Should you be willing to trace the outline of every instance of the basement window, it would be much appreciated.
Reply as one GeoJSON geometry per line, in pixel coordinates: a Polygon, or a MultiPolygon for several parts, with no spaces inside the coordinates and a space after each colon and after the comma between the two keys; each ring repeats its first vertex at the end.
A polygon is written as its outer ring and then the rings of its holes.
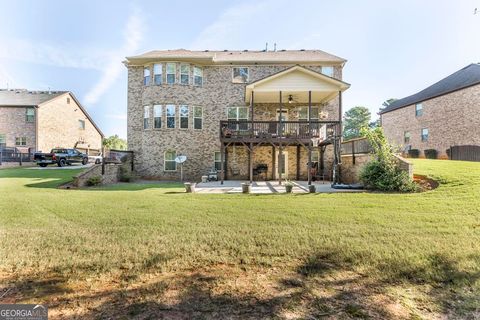
{"type": "Polygon", "coordinates": [[[177,164],[175,160],[176,156],[176,151],[166,151],[164,155],[164,171],[175,171],[177,170],[176,166],[177,164]]]}

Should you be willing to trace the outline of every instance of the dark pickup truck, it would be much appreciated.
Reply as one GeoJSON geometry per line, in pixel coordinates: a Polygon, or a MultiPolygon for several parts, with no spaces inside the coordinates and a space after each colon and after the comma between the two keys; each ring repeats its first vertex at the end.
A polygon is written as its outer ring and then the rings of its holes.
{"type": "Polygon", "coordinates": [[[34,160],[36,164],[42,167],[45,167],[49,164],[56,164],[60,167],[74,163],[81,163],[85,166],[88,162],[88,155],[81,152],[75,149],[54,148],[56,149],[52,149],[50,153],[34,153],[34,160]]]}

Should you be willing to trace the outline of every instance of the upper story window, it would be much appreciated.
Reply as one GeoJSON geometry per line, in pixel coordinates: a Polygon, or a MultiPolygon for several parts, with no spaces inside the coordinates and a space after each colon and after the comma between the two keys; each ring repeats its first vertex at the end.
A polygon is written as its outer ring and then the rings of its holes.
{"type": "Polygon", "coordinates": [[[234,123],[231,127],[231,129],[238,130],[247,130],[248,128],[248,124],[245,120],[248,120],[248,107],[229,107],[227,113],[227,119],[230,120],[245,121],[245,123],[240,123],[236,125],[234,123]]]}
{"type": "Polygon", "coordinates": [[[153,70],[154,72],[154,82],[157,86],[158,85],[162,84],[162,74],[163,76],[162,64],[154,64],[153,70]]]}
{"type": "Polygon", "coordinates": [[[144,67],[144,82],[143,80],[144,85],[149,85],[150,83],[150,68],[148,67],[144,67]]]}
{"type": "Polygon", "coordinates": [[[415,105],[415,114],[417,117],[423,115],[423,105],[420,103],[419,103],[415,105]]]}
{"type": "Polygon", "coordinates": [[[175,118],[176,110],[175,105],[167,105],[166,108],[166,114],[167,128],[175,128],[175,118]]]}
{"type": "Polygon", "coordinates": [[[409,144],[410,142],[410,138],[411,136],[409,131],[405,131],[404,134],[404,142],[405,144],[409,144]]]}
{"type": "Polygon", "coordinates": [[[321,72],[325,75],[331,77],[333,77],[334,73],[334,67],[332,66],[322,66],[321,72]]]}
{"type": "Polygon", "coordinates": [[[6,135],[4,134],[0,134],[0,145],[5,145],[6,143],[6,135]]]}
{"type": "Polygon", "coordinates": [[[26,122],[34,122],[35,118],[35,112],[34,108],[26,108],[26,122]]]}
{"type": "Polygon", "coordinates": [[[194,125],[194,129],[202,129],[203,127],[203,108],[198,106],[194,106],[196,107],[193,107],[193,113],[194,125]]]}
{"type": "Polygon", "coordinates": [[[85,120],[78,120],[78,125],[80,130],[85,130],[85,120]]]}
{"type": "Polygon", "coordinates": [[[176,156],[176,151],[166,151],[164,154],[164,171],[176,171],[177,169],[177,164],[175,160],[176,156]]]}
{"type": "Polygon", "coordinates": [[[167,63],[166,66],[166,80],[167,84],[174,84],[176,81],[176,64],[174,63],[167,63]]]}
{"type": "Polygon", "coordinates": [[[232,82],[235,83],[247,83],[249,80],[249,69],[246,67],[234,67],[232,71],[232,82]]]}
{"type": "MultiPolygon", "coordinates": [[[[308,107],[300,107],[299,109],[298,116],[298,120],[301,121],[308,121],[308,107]]],[[[311,112],[312,112],[311,116],[311,120],[318,120],[319,118],[319,108],[317,107],[311,107],[311,112]]]]}
{"type": "Polygon", "coordinates": [[[15,145],[18,146],[26,146],[27,144],[27,138],[25,137],[16,137],[15,140],[15,145]]]}
{"type": "Polygon", "coordinates": [[[195,66],[194,69],[194,85],[198,86],[202,86],[203,84],[203,69],[195,66]]]}
{"type": "Polygon", "coordinates": [[[188,123],[189,117],[189,107],[186,105],[181,105],[180,108],[179,112],[180,116],[180,128],[183,129],[188,129],[189,125],[188,123]]]}
{"type": "Polygon", "coordinates": [[[154,105],[153,114],[154,112],[154,128],[158,129],[162,127],[162,105],[154,105]]]}
{"type": "Polygon", "coordinates": [[[421,132],[421,139],[423,142],[428,141],[429,133],[429,132],[428,128],[423,128],[421,132]]]}
{"type": "Polygon", "coordinates": [[[189,82],[190,74],[190,65],[186,64],[182,64],[180,67],[180,83],[183,85],[188,85],[190,81],[189,82]]]}
{"type": "Polygon", "coordinates": [[[70,97],[67,97],[66,101],[68,105],[69,103],[70,105],[70,97]]]}
{"type": "Polygon", "coordinates": [[[149,106],[147,105],[148,106],[144,106],[144,116],[143,125],[144,129],[148,129],[149,128],[149,124],[150,110],[149,106]]]}

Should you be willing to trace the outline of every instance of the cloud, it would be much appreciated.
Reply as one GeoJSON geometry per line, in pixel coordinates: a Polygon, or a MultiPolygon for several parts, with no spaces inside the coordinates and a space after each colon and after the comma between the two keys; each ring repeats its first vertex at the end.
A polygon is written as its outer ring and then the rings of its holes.
{"type": "Polygon", "coordinates": [[[123,113],[119,114],[106,114],[105,117],[107,118],[119,120],[127,120],[127,115],[126,113],[123,113]]]}
{"type": "Polygon", "coordinates": [[[102,95],[113,85],[124,70],[124,67],[121,63],[125,56],[130,54],[138,50],[143,37],[143,32],[144,26],[141,19],[142,13],[139,8],[134,8],[133,12],[130,16],[127,22],[124,34],[124,46],[110,55],[108,63],[102,68],[102,75],[100,79],[89,92],[85,95],[85,104],[96,104],[102,95]]]}

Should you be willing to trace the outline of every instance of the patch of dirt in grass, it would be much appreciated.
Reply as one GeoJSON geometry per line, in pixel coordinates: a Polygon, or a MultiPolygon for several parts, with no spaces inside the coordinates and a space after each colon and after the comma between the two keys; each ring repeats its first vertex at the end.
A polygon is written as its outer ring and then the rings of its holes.
{"type": "Polygon", "coordinates": [[[397,291],[388,290],[386,284],[360,273],[344,270],[329,270],[329,272],[313,272],[309,269],[299,267],[295,269],[257,268],[243,268],[227,265],[217,265],[205,269],[176,272],[142,274],[136,277],[127,277],[123,274],[113,274],[96,278],[63,278],[56,275],[38,275],[38,278],[21,276],[11,277],[0,273],[1,293],[9,289],[0,303],[43,303],[49,306],[50,319],[95,319],[99,318],[132,319],[314,319],[385,319],[438,318],[438,314],[428,308],[428,301],[423,301],[421,308],[414,308],[410,305],[403,303],[397,291]],[[309,272],[298,272],[298,270],[309,270],[309,272]]]}
{"type": "Polygon", "coordinates": [[[436,181],[423,175],[414,174],[413,179],[416,184],[419,185],[420,189],[420,191],[429,191],[435,189],[439,186],[439,183],[436,181]]]}

